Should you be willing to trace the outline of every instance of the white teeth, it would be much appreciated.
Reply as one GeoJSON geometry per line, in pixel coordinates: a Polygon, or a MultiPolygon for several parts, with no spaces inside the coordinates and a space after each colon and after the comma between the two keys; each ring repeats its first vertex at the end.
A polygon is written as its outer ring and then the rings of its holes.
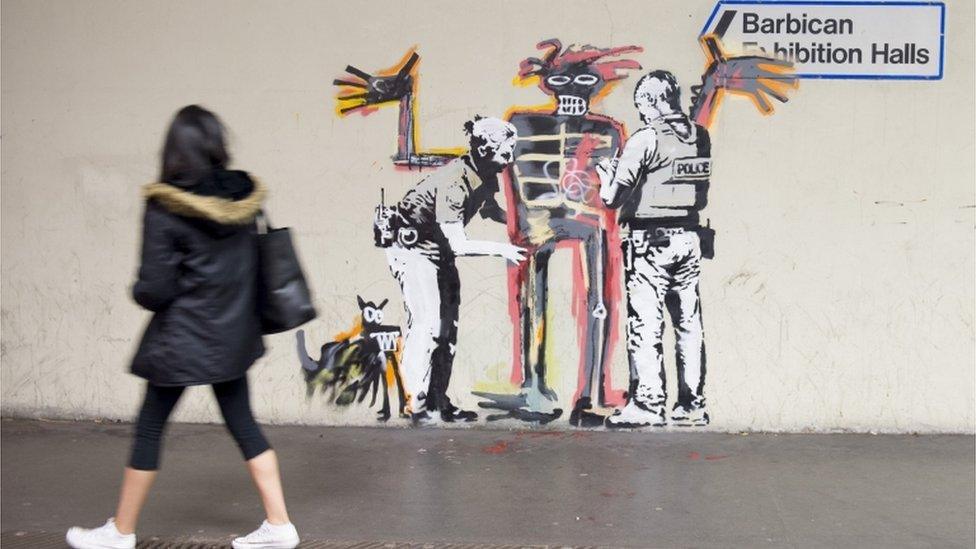
{"type": "Polygon", "coordinates": [[[587,107],[586,100],[580,97],[563,95],[559,97],[558,110],[558,114],[569,115],[581,115],[586,113],[587,107]]]}

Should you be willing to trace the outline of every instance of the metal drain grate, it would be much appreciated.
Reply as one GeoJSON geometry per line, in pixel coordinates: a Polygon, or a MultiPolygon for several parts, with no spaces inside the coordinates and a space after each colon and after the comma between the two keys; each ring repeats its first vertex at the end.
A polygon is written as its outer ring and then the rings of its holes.
{"type": "MultiPolygon", "coordinates": [[[[592,548],[561,546],[533,545],[462,544],[450,543],[437,544],[406,542],[351,542],[317,541],[302,541],[298,549],[558,549],[597,549],[592,548]]],[[[63,549],[67,547],[62,533],[3,532],[0,536],[0,545],[5,549],[45,549],[52,548],[63,549]]],[[[138,541],[137,549],[224,549],[230,547],[230,541],[177,541],[154,538],[138,541]]]]}

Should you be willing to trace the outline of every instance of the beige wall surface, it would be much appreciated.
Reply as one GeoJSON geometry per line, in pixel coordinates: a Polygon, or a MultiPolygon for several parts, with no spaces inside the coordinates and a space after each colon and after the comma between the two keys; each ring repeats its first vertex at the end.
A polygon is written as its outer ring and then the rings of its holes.
{"type": "MultiPolygon", "coordinates": [[[[273,188],[268,208],[278,222],[292,227],[321,316],[306,327],[310,351],[351,325],[359,313],[356,294],[377,302],[388,297],[387,322],[405,325],[402,300],[382,252],[372,244],[372,219],[380,188],[399,198],[421,175],[393,169],[397,108],[384,108],[369,116],[337,117],[333,81],[349,63],[369,71],[391,66],[414,44],[421,53],[418,114],[423,147],[463,146],[462,124],[476,114],[502,116],[510,106],[546,103],[539,88],[512,86],[519,60],[539,54],[534,45],[547,38],[603,46],[640,45],[642,67],[671,69],[686,90],[699,79],[705,62],[696,38],[714,3],[701,1],[504,2],[3,1],[2,12],[2,413],[61,418],[132,418],[142,394],[142,381],[124,372],[148,316],[128,295],[137,264],[142,206],[138,186],[154,179],[164,126],[179,107],[195,102],[215,110],[230,128],[235,165],[260,177],[273,188]]],[[[945,78],[940,81],[808,80],[770,117],[760,116],[749,100],[726,99],[712,131],[715,171],[706,212],[718,234],[716,259],[702,263],[701,291],[708,356],[707,394],[714,430],[974,432],[974,7],[971,1],[948,1],[945,78]]],[[[450,393],[464,408],[478,409],[473,391],[510,392],[512,350],[505,263],[496,257],[459,259],[462,300],[456,363],[450,393]]],[[[269,352],[251,371],[253,401],[259,420],[278,423],[374,425],[374,410],[364,405],[341,408],[306,393],[292,333],[268,337],[269,352]]],[[[567,409],[576,387],[577,358],[570,252],[561,249],[553,258],[550,280],[550,381],[567,409]]],[[[632,101],[634,73],[594,109],[639,128],[632,101]]],[[[182,421],[217,421],[216,404],[205,389],[195,388],[175,416],[182,421]]],[[[614,387],[626,388],[628,371],[622,330],[610,368],[614,387]]],[[[478,238],[503,240],[505,228],[476,218],[467,231],[478,238]]],[[[482,413],[481,427],[513,427],[515,421],[486,422],[482,413]]],[[[567,427],[566,414],[549,427],[567,427]]]]}

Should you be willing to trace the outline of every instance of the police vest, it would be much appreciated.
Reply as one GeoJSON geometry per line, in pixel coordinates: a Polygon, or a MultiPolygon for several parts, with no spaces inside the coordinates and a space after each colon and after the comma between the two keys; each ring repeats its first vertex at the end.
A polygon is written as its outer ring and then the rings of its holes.
{"type": "Polygon", "coordinates": [[[656,150],[643,175],[643,179],[623,206],[621,213],[621,222],[632,226],[649,224],[692,226],[698,224],[698,212],[707,205],[707,194],[712,165],[708,131],[696,124],[691,135],[683,137],[677,134],[672,126],[663,118],[651,123],[656,139],[656,150]]]}

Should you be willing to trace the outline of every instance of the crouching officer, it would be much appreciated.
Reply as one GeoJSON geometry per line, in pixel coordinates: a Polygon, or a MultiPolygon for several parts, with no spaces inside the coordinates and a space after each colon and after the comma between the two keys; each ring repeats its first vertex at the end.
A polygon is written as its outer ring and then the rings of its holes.
{"type": "Polygon", "coordinates": [[[475,421],[478,414],[454,407],[447,395],[457,339],[460,298],[460,280],[455,261],[458,256],[498,256],[517,264],[524,259],[524,249],[505,242],[470,240],[463,229],[475,215],[505,223],[504,212],[497,203],[498,174],[512,162],[517,136],[514,126],[496,118],[477,118],[464,124],[471,151],[433,172],[409,190],[395,207],[377,207],[374,222],[374,237],[376,245],[385,249],[390,269],[401,289],[407,316],[407,324],[400,367],[414,425],[428,425],[441,422],[475,421]]]}
{"type": "Polygon", "coordinates": [[[699,213],[706,205],[711,166],[709,137],[705,129],[693,123],[680,109],[680,90],[674,76],[667,71],[654,71],[643,77],[635,87],[634,100],[644,126],[629,138],[619,158],[601,163],[597,168],[601,179],[601,196],[608,207],[619,208],[619,222],[622,226],[628,309],[627,344],[631,380],[627,405],[606,419],[609,427],[661,426],[667,422],[663,337],[666,308],[677,336],[676,358],[678,395],[670,416],[672,425],[695,426],[706,425],[709,420],[704,397],[705,355],[699,291],[700,260],[712,257],[713,230],[700,224],[699,213]]]}

